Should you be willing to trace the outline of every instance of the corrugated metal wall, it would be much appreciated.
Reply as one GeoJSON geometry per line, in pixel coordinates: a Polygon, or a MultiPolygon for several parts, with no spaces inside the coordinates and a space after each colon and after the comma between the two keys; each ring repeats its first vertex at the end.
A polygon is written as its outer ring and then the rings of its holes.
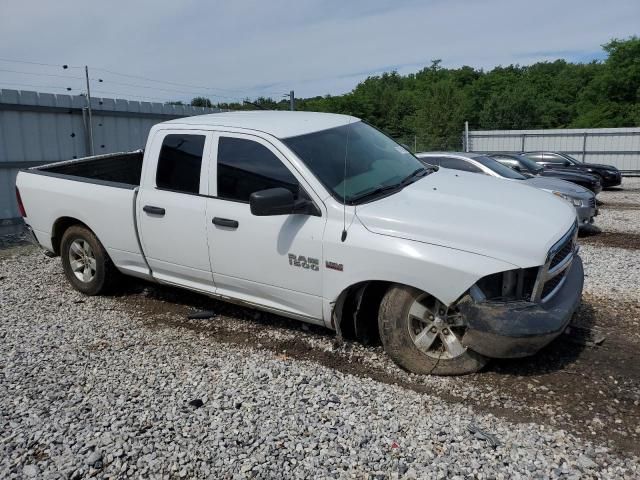
{"type": "MultiPolygon", "coordinates": [[[[15,179],[18,169],[38,164],[81,157],[89,154],[88,122],[85,98],[81,96],[61,95],[3,89],[0,92],[0,220],[18,216],[15,200],[15,179]]],[[[217,109],[103,98],[92,98],[94,149],[95,154],[129,151],[144,147],[148,132],[154,124],[174,118],[210,113],[218,113],[217,109]]]]}
{"type": "Polygon", "coordinates": [[[469,151],[478,152],[513,152],[546,150],[563,152],[571,155],[577,159],[592,163],[601,163],[613,165],[626,172],[640,173],[640,128],[601,128],[597,129],[565,129],[543,130],[469,130],[469,151]]]}

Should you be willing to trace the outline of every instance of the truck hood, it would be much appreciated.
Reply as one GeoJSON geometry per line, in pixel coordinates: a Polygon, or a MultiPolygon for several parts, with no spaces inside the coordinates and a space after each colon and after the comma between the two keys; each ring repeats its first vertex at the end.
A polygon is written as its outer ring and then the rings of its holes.
{"type": "Polygon", "coordinates": [[[543,265],[549,248],[570,229],[576,220],[575,209],[565,201],[552,194],[529,186],[523,181],[513,181],[471,173],[444,169],[440,169],[390,196],[356,207],[356,215],[367,229],[372,232],[466,251],[498,259],[522,268],[543,265]]]}

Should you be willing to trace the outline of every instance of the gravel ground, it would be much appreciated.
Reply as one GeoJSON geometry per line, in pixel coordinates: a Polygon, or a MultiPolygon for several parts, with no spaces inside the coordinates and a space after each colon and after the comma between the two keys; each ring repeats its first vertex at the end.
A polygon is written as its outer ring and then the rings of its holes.
{"type": "MultiPolygon", "coordinates": [[[[493,362],[483,374],[453,378],[413,376],[396,368],[379,346],[335,342],[333,334],[321,328],[219,303],[184,291],[134,283],[120,297],[84,297],[66,285],[58,259],[48,259],[30,247],[5,248],[23,244],[22,236],[0,237],[0,478],[293,478],[638,478],[640,474],[640,263],[638,249],[607,247],[584,239],[581,253],[586,269],[584,305],[576,316],[575,325],[605,333],[606,341],[600,346],[573,343],[571,333],[528,360],[493,362]],[[211,321],[186,320],[186,313],[212,307],[218,315],[211,321]],[[471,422],[500,441],[495,450],[481,435],[466,430],[471,422]]],[[[636,233],[635,206],[640,204],[640,179],[625,179],[624,190],[605,191],[599,196],[604,202],[601,228],[610,235],[636,233]]]]}
{"type": "Polygon", "coordinates": [[[580,254],[583,260],[585,269],[585,292],[598,296],[611,297],[622,300],[640,300],[640,253],[636,250],[604,247],[582,244],[580,254]]]}
{"type": "Polygon", "coordinates": [[[599,207],[599,214],[595,220],[595,225],[604,232],[623,232],[627,233],[640,234],[640,178],[630,177],[625,177],[621,187],[602,191],[598,196],[598,200],[603,203],[599,207]]]}
{"type": "Polygon", "coordinates": [[[211,341],[207,335],[187,328],[153,328],[126,310],[118,298],[81,296],[65,284],[58,262],[32,253],[1,259],[0,306],[3,312],[1,325],[0,440],[0,477],[5,478],[68,478],[133,476],[143,478],[283,478],[467,478],[580,478],[587,475],[608,478],[636,478],[640,473],[637,456],[617,455],[605,446],[584,441],[562,430],[538,424],[515,424],[443,398],[335,371],[312,362],[292,360],[286,353],[255,350],[211,341]],[[501,444],[494,449],[479,434],[473,435],[466,428],[471,423],[496,436],[501,444]]]}
{"type": "Polygon", "coordinates": [[[610,203],[636,205],[635,206],[640,205],[640,177],[624,177],[621,186],[605,190],[598,194],[598,199],[606,204],[610,203]]]}

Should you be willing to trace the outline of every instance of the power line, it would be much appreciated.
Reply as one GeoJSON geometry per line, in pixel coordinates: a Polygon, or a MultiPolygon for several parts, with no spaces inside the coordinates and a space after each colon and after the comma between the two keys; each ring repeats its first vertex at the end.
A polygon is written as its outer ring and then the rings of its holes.
{"type": "MultiPolygon", "coordinates": [[[[97,80],[105,84],[109,84],[118,85],[155,90],[180,93],[183,94],[187,94],[199,96],[204,94],[201,92],[186,91],[180,90],[163,88],[137,84],[133,84],[108,80],[99,79],[97,80]]],[[[235,100],[241,97],[232,97],[223,95],[215,94],[205,94],[210,96],[235,100]]],[[[96,81],[93,77],[91,80],[96,81]]]]}
{"type": "MultiPolygon", "coordinates": [[[[207,93],[213,97],[225,98],[236,101],[246,96],[246,91],[216,87],[199,86],[163,80],[157,80],[153,78],[123,73],[112,70],[96,67],[92,67],[92,70],[104,72],[109,74],[138,79],[150,82],[195,89],[201,91],[197,93],[191,91],[191,94],[198,95],[202,95],[202,90],[214,91],[233,92],[242,94],[234,97],[222,95],[215,93],[207,93]]],[[[80,69],[84,67],[64,64],[55,64],[3,58],[0,58],[0,61],[23,64],[42,66],[60,68],[67,68],[80,69]]],[[[189,92],[159,88],[147,85],[128,84],[123,82],[118,82],[109,80],[110,83],[139,88],[145,88],[180,93],[189,93],[189,92]]],[[[67,76],[52,74],[33,72],[23,72],[8,70],[0,70],[9,73],[16,73],[57,77],[64,78],[75,78],[79,79],[82,77],[67,76]]],[[[261,94],[267,94],[279,95],[283,92],[267,91],[262,90],[261,94]]],[[[56,89],[62,87],[52,87],[56,89]]],[[[24,86],[33,86],[28,84],[24,86]]]]}
{"type": "Polygon", "coordinates": [[[17,71],[13,70],[4,69],[0,69],[0,72],[12,73],[32,75],[41,76],[56,77],[63,78],[82,79],[82,77],[65,75],[34,72],[17,71]]]}
{"type": "Polygon", "coordinates": [[[44,88],[61,89],[69,91],[74,90],[81,90],[78,88],[74,88],[65,86],[45,85],[37,85],[21,83],[4,82],[0,82],[0,84],[5,85],[23,86],[37,88],[44,88]]]}
{"type": "Polygon", "coordinates": [[[60,67],[65,68],[70,68],[79,69],[83,67],[61,64],[52,64],[36,62],[12,59],[0,58],[0,61],[5,62],[13,63],[17,63],[33,65],[53,67],[60,68],[60,67]]]}
{"type": "MultiPolygon", "coordinates": [[[[144,80],[159,83],[170,85],[183,87],[192,88],[199,90],[217,90],[229,92],[233,92],[244,93],[244,91],[235,89],[228,89],[216,87],[211,87],[199,86],[174,82],[153,79],[148,77],[139,76],[121,73],[101,68],[93,67],[91,68],[95,70],[122,76],[144,80]]],[[[282,94],[280,92],[269,92],[265,91],[264,93],[282,94]]]]}

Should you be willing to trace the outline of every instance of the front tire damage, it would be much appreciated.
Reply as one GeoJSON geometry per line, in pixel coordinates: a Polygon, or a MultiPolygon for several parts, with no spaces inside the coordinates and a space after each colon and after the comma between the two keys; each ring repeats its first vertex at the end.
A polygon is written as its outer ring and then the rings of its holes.
{"type": "Polygon", "coordinates": [[[378,315],[378,324],[381,340],[388,355],[401,367],[411,372],[419,374],[450,375],[461,375],[479,371],[488,362],[488,358],[466,347],[461,341],[465,333],[466,325],[463,315],[454,308],[448,308],[433,297],[415,288],[402,285],[392,285],[383,298],[378,315]]]}

